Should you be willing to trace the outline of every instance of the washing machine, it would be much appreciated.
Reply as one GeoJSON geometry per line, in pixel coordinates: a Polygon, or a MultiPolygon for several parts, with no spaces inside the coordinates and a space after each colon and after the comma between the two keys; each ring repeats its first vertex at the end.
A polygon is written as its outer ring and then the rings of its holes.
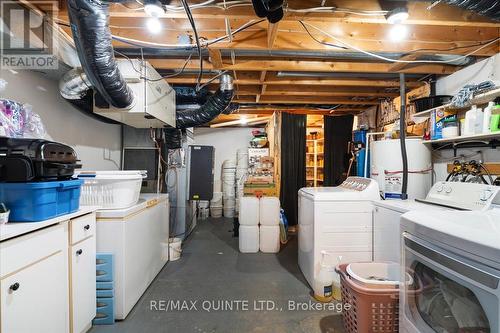
{"type": "Polygon", "coordinates": [[[334,265],[347,262],[372,261],[373,257],[372,241],[373,219],[373,202],[379,200],[380,196],[377,182],[373,179],[357,177],[349,177],[338,187],[303,188],[299,191],[298,216],[299,227],[298,232],[298,260],[300,268],[305,277],[312,288],[320,269],[322,257],[321,252],[326,251],[329,255],[325,257],[325,265],[334,265]]]}
{"type": "Polygon", "coordinates": [[[467,183],[453,183],[441,182],[434,185],[424,202],[452,209],[436,212],[416,210],[403,214],[401,218],[401,272],[410,274],[415,282],[400,289],[400,331],[408,333],[463,332],[500,332],[500,187],[467,183]]]}

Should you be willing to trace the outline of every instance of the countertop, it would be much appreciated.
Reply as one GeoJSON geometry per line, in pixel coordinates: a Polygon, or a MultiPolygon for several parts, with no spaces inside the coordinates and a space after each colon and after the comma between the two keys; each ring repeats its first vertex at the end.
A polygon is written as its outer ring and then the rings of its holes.
{"type": "Polygon", "coordinates": [[[169,197],[168,194],[146,193],[141,193],[139,200],[136,204],[130,207],[122,209],[104,209],[97,211],[97,219],[120,219],[136,213],[142,210],[155,205],[156,203],[167,201],[169,197]]]}
{"type": "Polygon", "coordinates": [[[4,224],[0,224],[0,241],[5,241],[9,239],[23,235],[43,228],[60,223],[69,221],[70,219],[74,218],[97,211],[99,207],[93,206],[82,206],[78,211],[73,213],[64,215],[43,221],[35,222],[11,222],[4,224]]]}
{"type": "Polygon", "coordinates": [[[145,193],[147,194],[141,194],[139,202],[135,205],[124,210],[99,210],[99,206],[81,206],[78,211],[73,213],[64,215],[43,221],[35,222],[8,222],[10,223],[0,225],[0,242],[4,241],[56,224],[68,221],[71,219],[93,212],[97,212],[98,217],[105,217],[117,215],[123,215],[123,211],[128,212],[124,215],[128,215],[136,211],[153,205],[156,203],[168,200],[168,194],[145,193]]]}

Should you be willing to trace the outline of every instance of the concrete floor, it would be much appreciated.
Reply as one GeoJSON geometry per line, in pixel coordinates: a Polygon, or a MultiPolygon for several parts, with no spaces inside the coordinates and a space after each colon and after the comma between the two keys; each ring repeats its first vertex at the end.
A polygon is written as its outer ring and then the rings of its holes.
{"type": "Polygon", "coordinates": [[[124,333],[192,332],[306,332],[343,333],[341,317],[336,309],[313,310],[309,308],[291,311],[292,305],[308,307],[310,302],[316,304],[310,294],[310,289],[297,265],[297,243],[295,237],[277,254],[241,254],[238,250],[238,239],[232,237],[232,219],[214,219],[201,221],[193,233],[185,243],[181,259],[167,264],[125,320],[109,326],[95,326],[90,332],[97,333],[119,332],[124,333]],[[191,306],[191,302],[196,302],[193,308],[176,310],[167,308],[170,301],[180,301],[179,305],[191,306]],[[219,300],[228,301],[228,306],[233,305],[233,310],[217,310],[219,300]],[[157,310],[151,309],[151,303],[157,301],[157,310]],[[268,309],[264,308],[263,303],[268,304],[268,309]],[[163,308],[159,301],[164,301],[163,308]]]}

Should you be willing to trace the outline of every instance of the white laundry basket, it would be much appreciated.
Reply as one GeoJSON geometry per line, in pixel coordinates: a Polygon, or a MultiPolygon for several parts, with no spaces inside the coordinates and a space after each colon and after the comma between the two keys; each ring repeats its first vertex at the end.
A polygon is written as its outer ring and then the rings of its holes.
{"type": "Polygon", "coordinates": [[[141,188],[142,181],[146,176],[146,171],[96,171],[92,172],[82,172],[78,174],[78,178],[84,180],[84,183],[81,190],[80,205],[85,206],[98,206],[102,209],[123,209],[132,206],[138,202],[141,188]]]}

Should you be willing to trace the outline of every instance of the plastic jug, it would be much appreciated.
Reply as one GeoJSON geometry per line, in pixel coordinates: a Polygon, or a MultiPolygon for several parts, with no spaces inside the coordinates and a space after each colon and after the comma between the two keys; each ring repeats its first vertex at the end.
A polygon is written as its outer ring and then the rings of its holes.
{"type": "Polygon", "coordinates": [[[490,125],[491,121],[492,111],[495,106],[495,103],[493,102],[489,102],[487,107],[486,107],[484,111],[483,118],[482,133],[486,133],[485,134],[492,132],[490,130],[490,125]]]}
{"type": "Polygon", "coordinates": [[[499,132],[500,130],[500,105],[496,105],[492,111],[492,113],[490,123],[490,130],[492,133],[495,132],[499,132]]]}
{"type": "Polygon", "coordinates": [[[477,108],[478,107],[474,105],[470,110],[466,112],[465,119],[464,129],[463,130],[462,135],[470,135],[479,134],[482,132],[483,120],[483,114],[482,110],[477,108]]]}
{"type": "Polygon", "coordinates": [[[338,274],[336,274],[334,265],[329,265],[326,260],[326,256],[329,255],[326,251],[321,251],[322,258],[321,261],[321,267],[317,279],[315,280],[314,293],[314,297],[317,301],[322,302],[331,302],[333,298],[333,286],[334,276],[338,274]]]}
{"type": "Polygon", "coordinates": [[[476,120],[476,114],[477,108],[474,104],[470,110],[466,112],[464,126],[462,131],[462,135],[466,136],[475,134],[474,133],[476,120]]]}

